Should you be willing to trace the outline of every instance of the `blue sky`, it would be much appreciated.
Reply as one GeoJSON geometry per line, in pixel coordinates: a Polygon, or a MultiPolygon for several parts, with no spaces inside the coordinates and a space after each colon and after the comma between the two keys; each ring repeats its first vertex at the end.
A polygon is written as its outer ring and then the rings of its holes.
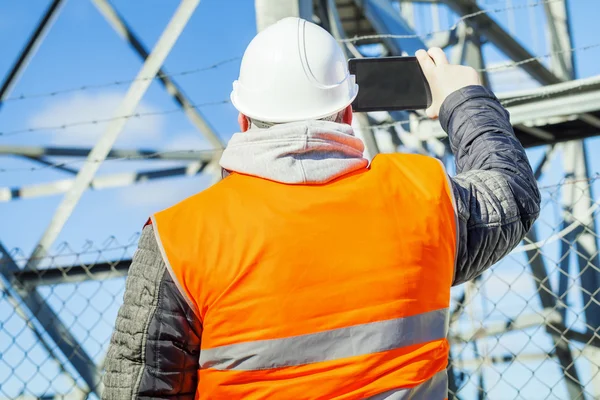
{"type": "MultiPolygon", "coordinates": [[[[135,76],[141,65],[139,58],[113,30],[88,0],[69,0],[12,93],[16,96],[131,79],[135,76]]],[[[57,241],[67,243],[76,252],[92,240],[95,247],[103,247],[110,236],[120,243],[130,243],[149,215],[205,188],[210,178],[201,176],[155,181],[125,188],[87,191],[57,241]]],[[[203,0],[166,61],[165,68],[168,72],[192,70],[242,55],[256,30],[253,0],[203,0]]],[[[86,90],[57,96],[6,102],[0,110],[0,132],[32,127],[49,126],[110,117],[127,88],[125,84],[86,90]]],[[[121,297],[122,280],[100,284],[93,282],[44,290],[54,307],[71,310],[60,315],[68,325],[74,323],[74,333],[84,339],[89,352],[100,358],[121,297]],[[81,304],[105,304],[102,327],[95,326],[99,315],[81,304]]],[[[180,112],[130,120],[115,148],[208,149],[209,145],[180,112]]],[[[532,281],[525,278],[522,254],[498,266],[485,285],[487,301],[473,310],[475,318],[485,315],[491,320],[503,320],[537,304],[532,281]],[[502,297],[509,289],[522,295],[502,297]],[[502,307],[492,306],[502,298],[502,307]]],[[[43,232],[60,201],[60,195],[0,203],[0,239],[6,248],[22,248],[22,254],[28,254],[43,232]]],[[[0,76],[8,70],[47,4],[47,0],[14,1],[0,1],[0,76]]],[[[163,0],[113,0],[114,4],[149,49],[153,46],[179,2],[163,0]]],[[[234,60],[215,69],[174,78],[196,104],[227,99],[240,62],[234,60]]],[[[1,145],[53,145],[92,146],[105,125],[81,126],[66,130],[50,130],[0,137],[1,145]]],[[[549,51],[545,40],[542,6],[492,15],[513,31],[533,54],[542,55],[549,51]]],[[[600,42],[597,25],[600,3],[596,0],[570,0],[574,48],[600,42]]],[[[15,346],[2,347],[3,339],[19,334],[26,347],[31,347],[32,339],[6,302],[0,299],[0,321],[11,321],[0,328],[0,354],[18,364],[21,356],[15,346]]],[[[11,187],[48,182],[71,177],[63,172],[47,170],[0,172],[0,187],[11,187]]],[[[226,141],[237,128],[236,112],[230,104],[207,107],[200,110],[226,141]]],[[[156,81],[145,95],[138,111],[143,113],[174,109],[176,105],[156,81]]],[[[576,71],[579,78],[600,74],[600,47],[576,54],[576,71]]],[[[110,161],[101,167],[99,174],[166,167],[177,163],[157,162],[110,161]]],[[[500,92],[533,84],[512,69],[493,76],[494,88],[500,92]]],[[[547,348],[548,342],[536,332],[524,332],[501,342],[500,350],[510,347],[516,351],[533,337],[547,348]]],[[[557,223],[557,214],[550,202],[542,217],[550,223],[541,227],[540,237],[550,236],[557,223]]],[[[424,33],[433,29],[427,6],[417,6],[417,32],[424,33]]],[[[0,155],[0,170],[37,166],[29,161],[0,155]]],[[[560,177],[560,155],[542,180],[542,185],[557,183],[560,177]]],[[[545,386],[523,384],[519,393],[526,398],[536,398],[544,393],[545,386]]],[[[490,45],[485,45],[484,55],[489,63],[501,62],[506,58],[490,45]]],[[[503,376],[516,381],[527,376],[527,370],[515,366],[503,376]]],[[[442,7],[440,17],[442,27],[450,26],[457,19],[442,7]]],[[[557,380],[557,368],[547,363],[541,366],[544,376],[557,380]]],[[[589,155],[600,152],[600,140],[591,138],[587,143],[589,155]]],[[[508,3],[504,0],[479,1],[483,7],[502,8],[508,3]]],[[[491,392],[490,398],[500,398],[509,390],[504,383],[491,392]]],[[[590,172],[600,172],[600,159],[590,156],[590,172]]],[[[23,360],[23,381],[35,370],[23,360]]],[[[529,152],[532,161],[539,160],[542,149],[534,149],[529,152]]],[[[69,384],[57,378],[54,389],[59,390],[69,384]]],[[[548,253],[558,253],[557,244],[544,247],[548,253]]],[[[495,381],[494,368],[485,373],[490,382],[495,381]]],[[[0,361],[0,378],[9,369],[0,361]]],[[[560,384],[553,392],[560,399],[562,391],[560,384]]],[[[53,377],[57,369],[48,365],[48,374],[53,377]]],[[[527,0],[512,0],[513,5],[527,4],[527,0]]],[[[41,383],[30,390],[45,391],[41,383]]],[[[31,352],[44,352],[34,345],[31,352]]],[[[115,251],[106,258],[121,256],[115,251]]]]}
{"type": "MultiPolygon", "coordinates": [[[[41,93],[59,89],[131,79],[140,68],[140,60],[88,1],[69,1],[14,90],[13,95],[41,93]]],[[[205,187],[207,178],[198,177],[156,181],[131,187],[86,192],[58,241],[68,241],[74,246],[87,240],[100,241],[112,235],[127,237],[139,229],[149,214],[205,187]]],[[[245,47],[255,33],[253,1],[236,1],[231,9],[222,1],[203,0],[165,63],[165,70],[175,72],[190,70],[242,55],[245,47]]],[[[126,89],[126,84],[50,97],[5,103],[0,113],[0,129],[5,131],[83,121],[109,117],[126,89]]],[[[208,149],[209,145],[180,112],[166,115],[131,120],[115,146],[129,148],[208,149]]],[[[0,228],[0,237],[8,248],[18,247],[29,251],[43,232],[60,200],[60,195],[0,204],[8,219],[0,228]]],[[[0,48],[5,56],[0,58],[0,74],[8,69],[47,3],[41,0],[0,3],[0,48]]],[[[176,1],[152,0],[142,3],[121,0],[113,2],[148,48],[155,42],[175,9],[176,1]]],[[[174,78],[195,103],[227,100],[240,61],[233,61],[216,69],[174,78]]],[[[76,127],[66,130],[34,132],[2,137],[2,144],[37,145],[92,145],[105,125],[76,127]]],[[[519,37],[536,54],[546,54],[540,7],[514,11],[519,37]],[[538,49],[533,49],[532,31],[528,26],[530,9],[538,13],[538,49]]],[[[594,43],[594,23],[589,8],[595,0],[573,0],[571,8],[575,47],[594,43]]],[[[35,171],[16,171],[0,173],[0,187],[12,187],[69,178],[69,174],[48,170],[35,171]]],[[[201,110],[225,141],[237,128],[235,111],[230,104],[207,107],[201,110]]],[[[139,112],[167,110],[177,107],[159,83],[154,82],[142,102],[139,112]]],[[[599,73],[600,48],[577,53],[577,73],[580,78],[599,73]]],[[[111,161],[102,167],[100,173],[157,168],[170,164],[159,162],[135,162],[111,161]]],[[[30,162],[3,155],[0,168],[9,169],[36,166],[30,162]]],[[[432,29],[425,7],[417,7],[417,29],[423,33],[432,29]]],[[[514,73],[497,73],[498,89],[509,89],[512,82],[523,83],[514,73]]],[[[486,48],[486,59],[493,63],[504,58],[489,44],[486,48]]],[[[441,24],[454,22],[442,8],[441,24]]],[[[487,1],[490,7],[501,8],[504,2],[487,1]]],[[[506,12],[493,15],[504,23],[506,12]]],[[[513,0],[513,5],[523,4],[526,0],[513,0]]]]}
{"type": "MultiPolygon", "coordinates": [[[[130,79],[134,77],[141,65],[138,58],[88,1],[70,1],[66,6],[16,88],[14,94],[44,92],[62,88],[130,79]]],[[[121,232],[138,230],[150,213],[205,187],[205,178],[163,181],[158,192],[153,185],[121,190],[108,190],[85,195],[60,239],[82,243],[86,238],[96,241],[121,232]],[[147,198],[145,207],[134,197],[147,198]],[[92,224],[86,228],[78,222],[84,220],[92,224]],[[117,204],[122,212],[114,212],[117,204]]],[[[236,11],[229,12],[227,19],[219,1],[203,1],[165,63],[166,71],[182,71],[210,65],[216,62],[241,55],[255,30],[252,2],[239,3],[236,11]]],[[[29,126],[52,125],[66,121],[73,122],[110,116],[127,87],[117,86],[107,89],[86,91],[54,98],[6,103],[0,115],[0,125],[3,131],[29,126]]],[[[206,149],[210,147],[181,113],[145,118],[130,122],[117,144],[121,147],[178,148],[206,149]]],[[[1,232],[7,247],[31,248],[48,223],[61,197],[57,196],[1,205],[13,220],[2,227],[20,225],[22,229],[1,232]]],[[[28,3],[14,2],[0,10],[1,47],[3,52],[12,56],[0,58],[0,71],[5,71],[13,60],[47,1],[33,1],[28,3]]],[[[176,2],[158,1],[145,2],[142,8],[139,3],[122,1],[114,3],[149,48],[155,42],[175,9],[176,2]]],[[[239,63],[233,62],[215,70],[181,77],[177,80],[195,104],[227,99],[239,63]]],[[[83,126],[64,132],[47,131],[4,138],[3,144],[53,144],[92,145],[102,127],[83,126]]],[[[67,174],[48,171],[35,172],[6,172],[0,177],[1,186],[16,186],[68,178],[67,174]]],[[[207,108],[208,119],[225,138],[235,130],[235,110],[229,105],[207,108]]],[[[158,83],[153,83],[138,111],[172,109],[177,107],[158,83]]],[[[134,163],[114,162],[103,167],[101,173],[153,167],[160,168],[165,163],[134,163]]],[[[2,164],[5,169],[28,165],[3,156],[2,164]]]]}

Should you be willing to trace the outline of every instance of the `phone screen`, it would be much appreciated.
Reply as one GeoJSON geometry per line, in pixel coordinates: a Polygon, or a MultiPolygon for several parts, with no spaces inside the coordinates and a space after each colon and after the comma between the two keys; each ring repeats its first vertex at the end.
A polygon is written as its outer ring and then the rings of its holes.
{"type": "Polygon", "coordinates": [[[358,112],[373,111],[414,110],[428,108],[431,104],[431,96],[429,86],[416,57],[384,57],[380,58],[365,58],[349,60],[349,69],[351,74],[355,75],[359,89],[358,94],[353,104],[353,109],[358,112]]]}

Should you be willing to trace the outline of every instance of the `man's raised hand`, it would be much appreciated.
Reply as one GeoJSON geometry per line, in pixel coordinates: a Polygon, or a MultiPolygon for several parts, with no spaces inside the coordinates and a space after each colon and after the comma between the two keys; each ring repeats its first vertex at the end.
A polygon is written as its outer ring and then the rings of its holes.
{"type": "Polygon", "coordinates": [[[427,80],[430,86],[432,97],[432,104],[426,111],[428,117],[433,118],[437,118],[442,104],[447,97],[452,93],[464,87],[481,84],[479,76],[476,70],[468,66],[456,65],[451,65],[442,49],[438,48],[432,48],[428,51],[422,50],[416,51],[416,56],[427,80]]]}

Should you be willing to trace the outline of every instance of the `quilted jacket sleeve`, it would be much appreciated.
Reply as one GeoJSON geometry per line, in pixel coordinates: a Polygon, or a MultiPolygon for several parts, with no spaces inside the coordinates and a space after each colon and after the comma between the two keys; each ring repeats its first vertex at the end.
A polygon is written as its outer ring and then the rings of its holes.
{"type": "Polygon", "coordinates": [[[503,108],[493,93],[481,86],[471,86],[451,94],[443,104],[440,114],[440,123],[449,136],[451,148],[455,156],[457,175],[451,179],[457,207],[459,244],[454,284],[459,284],[475,278],[511,251],[524,237],[538,216],[540,209],[540,194],[531,167],[524,149],[514,134],[507,111],[503,108]]]}
{"type": "Polygon", "coordinates": [[[105,363],[104,390],[101,398],[111,400],[163,398],[194,399],[196,392],[202,327],[200,322],[182,296],[170,275],[160,254],[151,224],[143,229],[138,247],[129,270],[123,304],[119,311],[114,333],[111,340],[105,363]]]}

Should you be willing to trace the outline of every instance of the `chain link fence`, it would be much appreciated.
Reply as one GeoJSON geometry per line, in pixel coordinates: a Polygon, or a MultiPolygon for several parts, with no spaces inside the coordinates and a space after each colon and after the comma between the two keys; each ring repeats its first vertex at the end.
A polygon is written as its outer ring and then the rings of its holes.
{"type": "MultiPolygon", "coordinates": [[[[586,181],[569,181],[541,188],[543,197],[541,217],[525,241],[507,257],[476,280],[453,289],[452,311],[449,339],[452,345],[449,369],[451,399],[600,399],[600,335],[596,334],[600,321],[598,239],[594,223],[598,215],[598,201],[591,196],[591,188],[600,181],[597,177],[586,181]]],[[[100,245],[89,243],[82,249],[75,249],[64,243],[34,271],[23,270],[28,256],[19,250],[9,251],[3,248],[0,263],[2,291],[0,298],[0,399],[34,398],[97,399],[102,387],[90,387],[101,375],[103,360],[123,294],[128,266],[137,244],[137,235],[122,244],[113,238],[100,245]]]]}

